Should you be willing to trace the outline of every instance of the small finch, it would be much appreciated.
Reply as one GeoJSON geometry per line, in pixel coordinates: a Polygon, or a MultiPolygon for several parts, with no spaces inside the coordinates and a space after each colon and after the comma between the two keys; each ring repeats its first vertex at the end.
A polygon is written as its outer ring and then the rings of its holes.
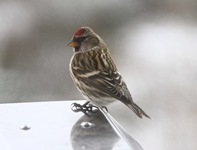
{"type": "Polygon", "coordinates": [[[69,68],[71,76],[75,84],[78,89],[86,99],[90,101],[94,104],[99,107],[104,106],[112,102],[119,100],[132,110],[137,116],[141,118],[144,116],[150,118],[137,104],[135,104],[127,87],[122,77],[117,70],[116,66],[110,55],[110,53],[105,43],[91,28],[87,27],[80,27],[75,31],[70,43],[67,45],[74,48],[74,54],[71,59],[69,68]]]}

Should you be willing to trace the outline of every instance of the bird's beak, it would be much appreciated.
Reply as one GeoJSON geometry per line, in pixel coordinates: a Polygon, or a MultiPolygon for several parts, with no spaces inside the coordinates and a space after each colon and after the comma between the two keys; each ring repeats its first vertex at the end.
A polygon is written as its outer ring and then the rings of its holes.
{"type": "Polygon", "coordinates": [[[78,42],[74,41],[72,41],[68,43],[68,46],[71,47],[75,48],[75,47],[79,46],[78,42]]]}

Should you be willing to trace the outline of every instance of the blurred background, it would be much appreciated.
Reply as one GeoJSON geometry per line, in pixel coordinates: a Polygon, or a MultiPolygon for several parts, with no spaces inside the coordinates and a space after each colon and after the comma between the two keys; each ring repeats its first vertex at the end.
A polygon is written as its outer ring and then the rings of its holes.
{"type": "MultiPolygon", "coordinates": [[[[197,0],[165,0],[161,1],[153,0],[125,0],[121,1],[115,0],[108,1],[104,0],[97,1],[85,0],[72,1],[64,0],[39,0],[35,1],[17,0],[8,0],[6,1],[0,1],[0,103],[44,101],[83,99],[75,87],[70,77],[68,65],[73,52],[67,45],[75,29],[84,25],[89,26],[104,39],[110,50],[113,57],[137,104],[143,108],[152,118],[151,120],[146,119],[140,120],[135,117],[129,119],[133,123],[126,123],[127,130],[131,130],[134,136],[145,149],[164,150],[185,149],[192,150],[197,148],[197,144],[195,140],[197,139],[197,100],[197,33],[197,0]]],[[[129,114],[126,119],[124,111],[118,107],[116,111],[121,112],[117,114],[127,121],[129,114]]]]}

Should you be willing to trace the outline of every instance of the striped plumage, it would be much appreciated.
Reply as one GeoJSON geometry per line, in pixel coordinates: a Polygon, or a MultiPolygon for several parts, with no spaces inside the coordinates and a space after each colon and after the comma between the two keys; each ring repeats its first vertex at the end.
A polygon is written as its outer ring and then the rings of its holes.
{"type": "Polygon", "coordinates": [[[74,54],[70,62],[70,73],[73,80],[79,90],[88,101],[89,99],[93,103],[98,106],[104,106],[114,101],[119,100],[131,109],[135,114],[141,118],[144,116],[150,118],[141,108],[134,103],[130,93],[126,85],[121,76],[118,72],[114,62],[111,57],[108,49],[106,45],[101,38],[88,27],[82,27],[77,29],[73,36],[71,41],[68,46],[74,47],[74,54]]]}

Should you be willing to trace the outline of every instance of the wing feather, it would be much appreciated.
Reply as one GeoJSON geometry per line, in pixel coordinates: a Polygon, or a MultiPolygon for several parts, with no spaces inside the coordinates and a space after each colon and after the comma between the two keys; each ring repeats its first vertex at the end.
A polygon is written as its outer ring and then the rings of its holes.
{"type": "Polygon", "coordinates": [[[110,97],[112,97],[121,101],[124,103],[132,103],[133,101],[130,93],[126,85],[121,76],[117,71],[117,69],[109,53],[104,50],[100,50],[96,51],[98,52],[93,54],[89,53],[87,58],[87,54],[81,55],[80,56],[81,58],[86,59],[87,63],[89,67],[81,65],[76,67],[73,67],[72,71],[75,76],[80,81],[86,84],[87,85],[86,87],[97,89],[105,95],[107,95],[110,97]],[[97,69],[92,67],[91,63],[94,64],[99,64],[97,69]],[[94,60],[96,62],[91,62],[94,60]],[[92,56],[93,57],[95,58],[93,60],[92,56]]]}

